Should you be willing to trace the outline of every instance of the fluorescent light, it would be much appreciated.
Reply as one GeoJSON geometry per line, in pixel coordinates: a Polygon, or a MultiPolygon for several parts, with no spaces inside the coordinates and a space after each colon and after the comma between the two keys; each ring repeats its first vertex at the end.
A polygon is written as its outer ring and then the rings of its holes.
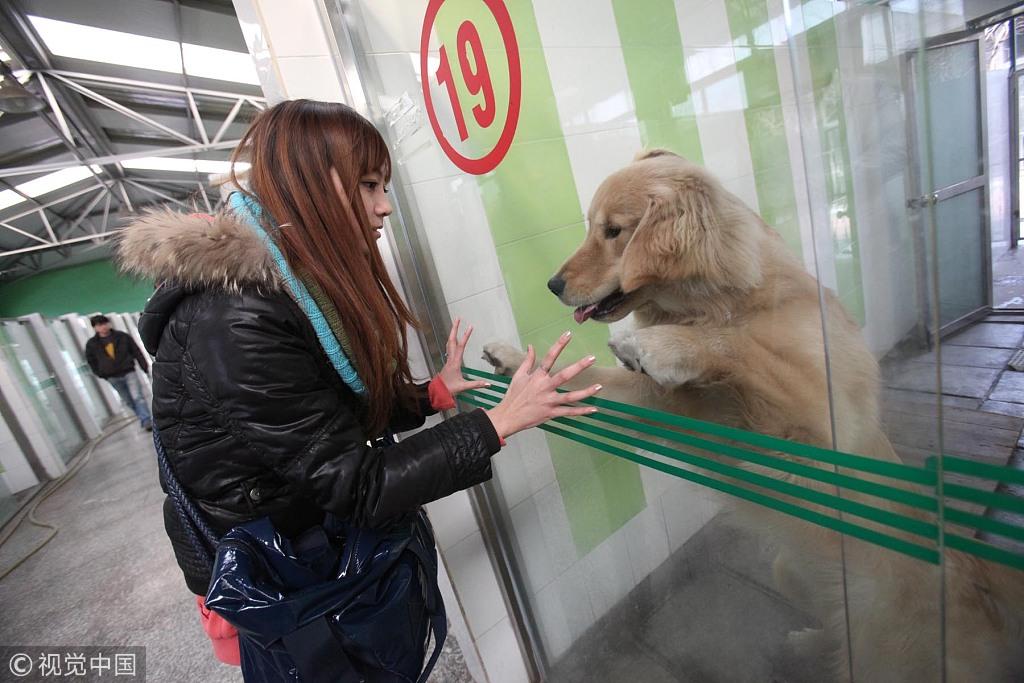
{"type": "MultiPolygon", "coordinates": [[[[79,166],[63,169],[15,186],[17,191],[8,189],[0,192],[0,210],[25,201],[22,194],[35,198],[92,176],[90,170],[84,166],[79,166]]],[[[99,174],[102,169],[98,166],[91,166],[92,171],[99,174]]]]}
{"type": "Polygon", "coordinates": [[[219,49],[174,41],[128,33],[30,15],[29,19],[52,53],[59,56],[179,74],[183,72],[182,51],[185,57],[185,73],[194,76],[257,85],[259,81],[250,56],[246,53],[219,49]]]}
{"type": "MultiPolygon", "coordinates": [[[[196,173],[225,174],[229,173],[232,165],[230,161],[165,157],[144,157],[135,159],[126,160],[121,162],[122,166],[129,169],[196,173]]],[[[237,173],[249,169],[249,162],[238,162],[234,165],[237,173]]]]}
{"type": "Polygon", "coordinates": [[[185,69],[188,74],[193,76],[256,85],[260,85],[250,54],[216,48],[184,43],[183,48],[185,69]]]}
{"type": "Polygon", "coordinates": [[[28,17],[50,51],[55,55],[113,64],[177,73],[181,73],[182,68],[179,47],[175,41],[154,38],[34,16],[28,17]]]}

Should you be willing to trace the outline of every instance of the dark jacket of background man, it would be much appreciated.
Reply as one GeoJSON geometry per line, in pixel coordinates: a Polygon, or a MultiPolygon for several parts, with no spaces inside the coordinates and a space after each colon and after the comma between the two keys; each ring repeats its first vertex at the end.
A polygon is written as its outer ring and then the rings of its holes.
{"type": "Polygon", "coordinates": [[[136,360],[144,372],[148,372],[148,361],[130,335],[124,332],[112,329],[107,337],[101,337],[98,333],[88,340],[85,351],[87,361],[94,374],[101,378],[118,377],[133,372],[136,360]],[[113,343],[114,358],[110,357],[104,347],[109,343],[113,343]]]}

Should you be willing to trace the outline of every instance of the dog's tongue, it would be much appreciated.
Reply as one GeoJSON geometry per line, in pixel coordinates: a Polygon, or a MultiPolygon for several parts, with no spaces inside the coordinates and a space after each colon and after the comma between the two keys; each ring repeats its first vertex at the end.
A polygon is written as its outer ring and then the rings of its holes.
{"type": "Polygon", "coordinates": [[[597,303],[592,305],[578,307],[574,311],[574,318],[577,323],[581,324],[591,317],[598,307],[597,303]]]}

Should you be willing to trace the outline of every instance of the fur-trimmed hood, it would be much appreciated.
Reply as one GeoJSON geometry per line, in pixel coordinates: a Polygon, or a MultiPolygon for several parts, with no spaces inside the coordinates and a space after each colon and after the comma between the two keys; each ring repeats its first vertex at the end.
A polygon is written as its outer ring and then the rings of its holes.
{"type": "Polygon", "coordinates": [[[272,256],[254,230],[228,210],[212,216],[179,213],[167,210],[149,211],[123,229],[117,246],[117,258],[123,271],[160,282],[170,281],[187,288],[216,288],[235,291],[246,285],[253,285],[269,291],[280,290],[280,281],[272,256]]]}

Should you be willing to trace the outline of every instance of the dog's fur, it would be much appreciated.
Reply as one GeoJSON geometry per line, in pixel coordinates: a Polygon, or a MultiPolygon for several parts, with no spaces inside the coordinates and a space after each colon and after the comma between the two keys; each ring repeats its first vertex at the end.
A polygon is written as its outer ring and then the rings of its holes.
{"type": "MultiPolygon", "coordinates": [[[[576,379],[574,387],[602,383],[604,398],[649,406],[797,441],[894,462],[900,461],[879,425],[879,368],[855,324],[832,292],[820,286],[787,251],[779,235],[705,170],[666,150],[650,150],[605,180],[597,191],[589,211],[590,228],[584,243],[556,274],[566,284],[559,297],[567,306],[586,307],[623,292],[625,298],[595,319],[611,323],[633,312],[636,329],[614,334],[609,346],[627,368],[593,368],[576,379]]],[[[735,502],[738,517],[778,542],[781,549],[773,567],[778,590],[821,621],[823,629],[794,632],[789,640],[797,651],[809,657],[832,657],[837,680],[848,680],[848,657],[857,681],[938,681],[942,673],[940,592],[945,590],[946,670],[950,681],[1007,681],[1024,679],[1024,573],[948,550],[942,568],[791,518],[735,502]],[[852,654],[847,646],[847,606],[852,654]]],[[[524,357],[520,350],[495,342],[485,347],[485,356],[500,372],[512,373],[524,357]]],[[[746,465],[756,471],[834,495],[833,485],[746,465]]],[[[880,507],[882,500],[843,489],[842,498],[880,507]]],[[[888,503],[891,511],[924,519],[918,510],[888,503]]],[[[925,540],[880,526],[888,534],[925,544],[925,540]]],[[[856,524],[872,526],[865,519],[851,518],[856,524]]]]}

